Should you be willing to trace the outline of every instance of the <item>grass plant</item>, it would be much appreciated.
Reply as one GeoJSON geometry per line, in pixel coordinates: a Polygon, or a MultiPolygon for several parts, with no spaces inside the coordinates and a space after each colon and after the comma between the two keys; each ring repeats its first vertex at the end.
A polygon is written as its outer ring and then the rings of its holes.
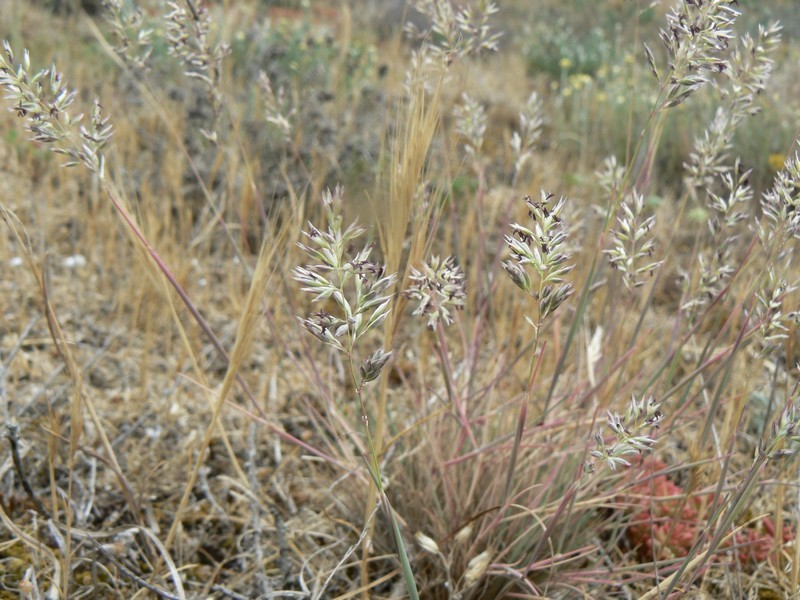
{"type": "Polygon", "coordinates": [[[796,108],[776,99],[796,96],[797,35],[766,17],[787,14],[788,1],[769,0],[748,15],[749,4],[720,0],[592,4],[604,18],[588,19],[584,0],[552,3],[414,0],[403,10],[409,26],[386,29],[372,0],[306,3],[103,0],[100,12],[53,13],[46,4],[11,4],[0,62],[0,82],[8,115],[0,121],[0,274],[0,399],[6,447],[0,469],[0,598],[577,598],[790,598],[800,594],[799,508],[795,479],[800,420],[796,246],[800,235],[800,172],[796,108]],[[522,16],[535,15],[548,47],[537,46],[522,16]]]}

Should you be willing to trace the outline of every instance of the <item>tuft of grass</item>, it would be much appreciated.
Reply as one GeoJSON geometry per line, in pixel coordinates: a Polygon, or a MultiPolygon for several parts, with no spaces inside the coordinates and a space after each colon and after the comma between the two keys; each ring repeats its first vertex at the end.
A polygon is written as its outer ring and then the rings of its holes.
{"type": "Polygon", "coordinates": [[[554,3],[413,1],[409,27],[388,39],[376,11],[331,3],[233,3],[225,9],[197,0],[132,3],[104,0],[102,16],[53,15],[43,6],[11,7],[0,72],[8,118],[1,121],[0,402],[7,444],[0,515],[10,535],[0,547],[7,589],[21,597],[131,597],[144,591],[166,598],[397,598],[629,597],[798,595],[800,552],[792,542],[800,515],[792,479],[800,435],[797,370],[800,158],[791,124],[797,42],[771,17],[787,13],[788,2],[675,1],[662,8],[605,2],[602,17],[583,0],[554,3]],[[540,24],[532,37],[519,16],[530,12],[540,24]]]}

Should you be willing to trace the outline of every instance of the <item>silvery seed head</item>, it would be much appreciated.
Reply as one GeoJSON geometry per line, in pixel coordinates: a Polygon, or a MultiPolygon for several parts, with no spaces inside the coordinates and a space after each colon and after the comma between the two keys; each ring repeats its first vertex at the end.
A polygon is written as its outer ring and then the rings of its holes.
{"type": "Polygon", "coordinates": [[[572,255],[565,249],[568,232],[560,216],[565,203],[564,197],[553,205],[549,204],[553,196],[542,191],[540,201],[534,201],[528,196],[524,197],[531,221],[529,225],[511,224],[512,233],[503,237],[510,252],[510,258],[503,260],[501,264],[506,272],[515,284],[533,297],[538,303],[540,320],[552,313],[573,293],[572,285],[565,280],[565,276],[575,267],[568,263],[572,255]]]}
{"type": "Polygon", "coordinates": [[[462,97],[462,103],[454,108],[454,115],[456,122],[456,132],[465,139],[467,143],[465,148],[468,155],[474,160],[476,160],[481,150],[487,125],[487,118],[486,111],[480,103],[465,93],[462,97]]]}
{"type": "Polygon", "coordinates": [[[266,72],[262,70],[259,74],[257,82],[261,91],[263,102],[265,120],[277,129],[281,134],[285,143],[290,141],[293,128],[290,119],[294,116],[296,111],[292,109],[288,112],[284,112],[284,90],[282,87],[278,89],[277,93],[273,91],[272,85],[269,77],[266,72]]]}
{"type": "Polygon", "coordinates": [[[308,230],[303,232],[307,243],[297,243],[313,262],[307,265],[295,267],[292,271],[293,278],[302,284],[301,290],[314,295],[313,302],[333,301],[337,313],[323,312],[314,313],[300,322],[318,339],[341,350],[350,352],[356,341],[369,331],[379,326],[389,314],[393,289],[396,283],[396,274],[386,274],[384,266],[373,261],[370,256],[375,245],[367,244],[351,258],[346,258],[353,241],[365,232],[353,223],[343,230],[342,215],[338,211],[342,196],[341,187],[334,192],[326,191],[322,198],[328,217],[328,228],[322,231],[309,222],[308,230]]]}
{"type": "Polygon", "coordinates": [[[360,372],[362,379],[362,383],[366,383],[372,381],[378,377],[386,364],[392,356],[392,352],[381,349],[377,349],[373,354],[363,361],[360,367],[360,372]]]}
{"type": "Polygon", "coordinates": [[[614,435],[615,441],[609,446],[601,433],[595,433],[595,448],[590,454],[595,458],[603,462],[613,471],[620,466],[629,466],[630,462],[623,457],[639,454],[652,448],[656,440],[650,436],[642,433],[646,428],[657,428],[663,416],[660,410],[660,405],[652,397],[638,400],[632,396],[624,418],[618,414],[607,411],[607,426],[614,435]]]}
{"type": "MultiPolygon", "coordinates": [[[[731,40],[734,36],[733,25],[740,13],[734,9],[730,0],[679,0],[667,15],[667,28],[660,31],[660,37],[667,52],[669,63],[666,79],[662,84],[668,92],[661,105],[662,109],[672,107],[681,103],[702,86],[709,82],[713,74],[725,71],[728,67],[727,51],[731,40]]],[[[658,76],[652,52],[647,48],[648,60],[652,71],[658,76]]]]}
{"type": "Polygon", "coordinates": [[[434,53],[446,59],[448,63],[459,58],[488,51],[497,51],[500,34],[492,32],[489,22],[490,18],[499,10],[494,2],[484,2],[478,9],[468,6],[458,7],[449,0],[412,0],[410,6],[430,19],[430,29],[420,31],[411,23],[407,24],[406,31],[412,35],[421,39],[436,39],[430,47],[434,53]]]}
{"type": "Polygon", "coordinates": [[[534,91],[529,97],[524,108],[519,114],[520,126],[518,130],[513,132],[510,144],[514,157],[514,179],[516,180],[525,165],[531,158],[541,135],[544,120],[542,102],[534,91]]]}
{"type": "Polygon", "coordinates": [[[419,303],[413,314],[417,316],[428,316],[427,328],[433,330],[440,321],[445,327],[453,323],[453,310],[460,310],[464,308],[466,295],[464,273],[456,263],[454,258],[450,256],[441,261],[439,257],[434,256],[419,269],[412,268],[410,274],[411,284],[404,294],[419,303]]]}
{"type": "Polygon", "coordinates": [[[612,155],[604,159],[602,167],[594,173],[601,188],[612,198],[622,186],[625,174],[625,167],[619,164],[616,156],[612,155]]]}
{"type": "Polygon", "coordinates": [[[755,309],[755,317],[758,321],[761,336],[762,354],[767,354],[774,350],[780,343],[788,337],[788,326],[796,313],[784,313],[783,306],[786,297],[796,290],[797,286],[776,274],[774,268],[769,268],[763,288],[755,293],[757,303],[755,309]]]}
{"type": "Polygon", "coordinates": [[[116,42],[114,50],[129,66],[138,71],[146,71],[149,67],[149,60],[153,50],[152,39],[153,29],[145,26],[145,20],[141,9],[121,0],[102,0],[105,16],[116,42]]]}
{"type": "Polygon", "coordinates": [[[720,105],[711,124],[700,137],[695,139],[695,145],[688,162],[683,166],[687,169],[686,185],[693,194],[701,194],[706,191],[715,192],[719,180],[738,166],[731,163],[729,155],[733,147],[732,138],[743,119],[760,111],[755,102],[755,97],[764,90],[773,70],[773,61],[771,56],[780,45],[780,26],[776,22],[769,27],[759,26],[756,39],[746,34],[739,39],[730,54],[728,66],[720,76],[717,85],[721,98],[720,105]]]}
{"type": "Polygon", "coordinates": [[[635,190],[621,203],[621,214],[617,220],[617,228],[612,231],[613,247],[604,251],[608,255],[611,266],[622,273],[625,284],[630,290],[643,284],[640,278],[642,274],[651,274],[663,261],[651,261],[655,246],[652,230],[655,223],[655,216],[643,217],[644,197],[635,190]]]}
{"type": "MultiPolygon", "coordinates": [[[[169,11],[163,18],[165,29],[164,37],[168,47],[168,52],[181,62],[187,77],[201,82],[205,87],[216,119],[220,112],[222,105],[222,62],[232,51],[226,43],[212,42],[212,33],[213,21],[207,7],[201,1],[195,5],[191,3],[168,1],[167,6],[169,11]]],[[[216,142],[216,133],[212,130],[201,130],[200,130],[209,141],[216,142]]]]}
{"type": "Polygon", "coordinates": [[[68,111],[77,96],[77,90],[69,90],[62,74],[57,71],[54,65],[47,69],[43,69],[34,74],[30,74],[30,57],[26,49],[23,53],[22,62],[17,64],[9,43],[3,41],[4,53],[0,53],[0,86],[6,93],[5,97],[10,105],[9,110],[26,119],[33,141],[50,145],[53,151],[70,157],[65,166],[83,164],[99,178],[103,178],[105,174],[105,161],[103,150],[113,135],[113,129],[107,117],[103,116],[99,100],[95,99],[89,122],[82,125],[84,114],[73,115],[68,111]]]}
{"type": "Polygon", "coordinates": [[[761,204],[766,223],[760,234],[763,245],[768,246],[776,239],[800,238],[800,153],[796,153],[786,159],[784,166],[776,175],[772,188],[763,195],[761,204]]]}

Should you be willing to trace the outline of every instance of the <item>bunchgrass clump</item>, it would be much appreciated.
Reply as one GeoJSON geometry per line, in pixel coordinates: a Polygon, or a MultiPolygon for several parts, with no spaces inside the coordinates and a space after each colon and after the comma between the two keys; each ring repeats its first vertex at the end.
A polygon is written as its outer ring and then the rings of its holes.
{"type": "Polygon", "coordinates": [[[765,100],[774,108],[797,96],[793,64],[800,47],[776,22],[744,31],[746,4],[722,0],[675,0],[663,12],[600,1],[592,10],[629,18],[618,28],[568,14],[586,3],[415,0],[405,35],[379,36],[367,9],[327,1],[267,6],[248,0],[219,7],[201,0],[129,2],[103,0],[103,17],[57,20],[35,4],[9,7],[9,35],[32,50],[5,41],[0,58],[0,83],[9,117],[1,122],[0,397],[7,456],[0,470],[3,586],[14,597],[329,598],[695,597],[795,597],[800,589],[800,550],[795,543],[800,507],[792,486],[800,440],[797,243],[800,238],[800,157],[795,148],[741,146],[765,100]],[[558,45],[539,51],[518,15],[540,20],[540,34],[558,45]]]}

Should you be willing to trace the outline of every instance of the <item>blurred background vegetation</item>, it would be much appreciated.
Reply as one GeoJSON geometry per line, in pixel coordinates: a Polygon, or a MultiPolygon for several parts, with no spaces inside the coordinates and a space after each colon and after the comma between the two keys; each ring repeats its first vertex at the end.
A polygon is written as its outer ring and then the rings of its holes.
{"type": "MultiPolygon", "coordinates": [[[[309,180],[304,170],[310,164],[318,189],[339,182],[358,195],[375,181],[382,163],[379,158],[402,79],[409,41],[402,37],[402,19],[419,19],[398,0],[357,0],[345,4],[323,0],[305,1],[216,2],[227,16],[220,35],[229,38],[232,52],[225,64],[226,93],[233,102],[224,129],[236,130],[247,154],[258,158],[251,168],[263,198],[280,201],[289,194],[288,187],[304,185],[309,180]],[[262,69],[269,77],[296,126],[292,157],[284,174],[278,167],[285,162],[286,145],[278,132],[263,126],[263,109],[256,80],[262,69]]],[[[456,89],[466,88],[490,113],[486,142],[490,150],[505,146],[517,119],[517,106],[532,90],[540,93],[548,119],[545,150],[562,165],[559,184],[578,187],[609,153],[624,159],[652,107],[656,89],[642,61],[644,39],[658,52],[657,34],[669,3],[612,0],[505,1],[494,23],[503,32],[501,53],[483,59],[483,68],[461,71],[456,89]]],[[[73,86],[101,93],[98,82],[115,92],[101,95],[110,111],[126,115],[135,134],[153,115],[136,108],[143,102],[126,72],[115,66],[85,25],[84,14],[99,19],[99,0],[34,0],[30,3],[7,2],[6,28],[14,45],[26,44],[32,53],[75,68],[68,70],[73,86]]],[[[758,23],[781,19],[785,41],[770,90],[760,101],[764,110],[741,127],[735,142],[744,165],[752,170],[756,193],[768,183],[794,141],[799,115],[791,100],[800,92],[794,70],[799,58],[800,16],[792,1],[742,1],[738,30],[754,30],[758,23]]],[[[657,195],[680,189],[682,166],[702,123],[708,122],[715,111],[716,91],[710,87],[670,116],[661,139],[652,190],[657,195]]],[[[199,151],[198,166],[203,174],[212,174],[217,154],[188,134],[210,117],[201,89],[182,81],[163,44],[155,44],[149,77],[166,85],[161,91],[170,113],[182,115],[190,150],[199,151]]],[[[161,152],[169,152],[156,136],[124,158],[132,175],[152,186],[161,186],[161,152]]],[[[215,185],[248,194],[218,173],[210,179],[215,185]]],[[[191,198],[194,175],[185,172],[183,194],[191,198]]],[[[13,142],[13,125],[4,122],[6,141],[13,142]]],[[[126,123],[119,123],[120,139],[125,139],[126,123]]],[[[36,151],[14,143],[16,152],[36,151]]],[[[144,18],[155,19],[158,15],[151,10],[144,18]]]]}

